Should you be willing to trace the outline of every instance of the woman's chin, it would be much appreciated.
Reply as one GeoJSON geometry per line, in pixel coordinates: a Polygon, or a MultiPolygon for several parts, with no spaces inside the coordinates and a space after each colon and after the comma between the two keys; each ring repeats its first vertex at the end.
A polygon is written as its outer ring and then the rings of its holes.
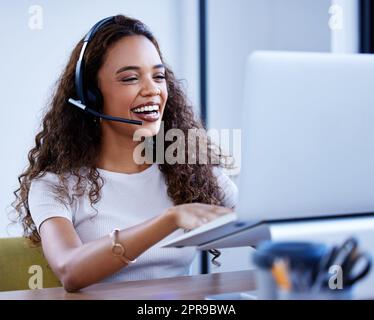
{"type": "Polygon", "coordinates": [[[135,135],[143,137],[152,137],[156,135],[157,135],[160,130],[161,121],[152,122],[148,122],[144,121],[143,122],[142,126],[138,126],[135,131],[134,134],[134,138],[135,136],[135,135]]]}

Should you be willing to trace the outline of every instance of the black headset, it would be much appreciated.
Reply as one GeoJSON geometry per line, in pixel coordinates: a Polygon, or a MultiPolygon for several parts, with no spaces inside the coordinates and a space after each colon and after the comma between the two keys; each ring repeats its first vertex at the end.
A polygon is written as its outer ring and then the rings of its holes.
{"type": "Polygon", "coordinates": [[[116,17],[112,16],[101,20],[94,25],[89,31],[84,38],[83,43],[76,66],[75,75],[75,81],[76,93],[78,97],[78,100],[70,98],[68,100],[69,103],[91,114],[104,120],[112,121],[116,121],[124,123],[142,125],[142,121],[110,116],[98,112],[88,107],[89,106],[95,106],[99,105],[103,103],[103,99],[101,93],[98,89],[92,88],[86,88],[85,83],[84,74],[85,76],[85,67],[84,54],[87,47],[89,43],[98,31],[103,27],[114,22],[116,17]]]}

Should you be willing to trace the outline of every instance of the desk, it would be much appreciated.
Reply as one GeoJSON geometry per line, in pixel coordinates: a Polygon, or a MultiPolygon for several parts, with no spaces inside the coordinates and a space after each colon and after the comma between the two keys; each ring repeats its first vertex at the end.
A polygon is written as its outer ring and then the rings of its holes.
{"type": "Polygon", "coordinates": [[[62,288],[53,288],[34,290],[22,290],[16,291],[0,292],[0,299],[21,300],[42,300],[46,299],[67,300],[106,299],[150,300],[154,299],[159,300],[203,300],[207,295],[232,292],[255,290],[254,271],[250,270],[245,271],[227,272],[203,275],[169,278],[141,281],[132,281],[120,283],[100,284],[93,285],[81,290],[79,293],[68,293],[62,288]]]}

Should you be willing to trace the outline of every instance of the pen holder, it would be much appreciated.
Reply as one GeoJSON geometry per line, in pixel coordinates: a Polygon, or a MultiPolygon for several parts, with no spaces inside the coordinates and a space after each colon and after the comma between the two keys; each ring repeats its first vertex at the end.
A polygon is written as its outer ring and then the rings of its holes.
{"type": "Polygon", "coordinates": [[[308,291],[307,277],[313,278],[319,262],[328,249],[324,244],[317,244],[305,242],[276,242],[266,241],[261,244],[253,255],[253,261],[257,269],[256,276],[257,290],[258,298],[267,300],[284,299],[294,299],[299,293],[308,291]],[[298,283],[300,287],[295,289],[295,277],[301,280],[301,277],[305,277],[305,281],[298,283]],[[276,270],[273,266],[277,266],[276,270]]]}
{"type": "Polygon", "coordinates": [[[359,249],[358,240],[354,237],[349,237],[339,246],[328,247],[323,244],[303,242],[264,242],[259,246],[253,256],[253,261],[258,269],[256,274],[258,294],[258,299],[316,299],[321,300],[352,299],[352,287],[367,276],[372,266],[372,259],[370,254],[359,249]]]}

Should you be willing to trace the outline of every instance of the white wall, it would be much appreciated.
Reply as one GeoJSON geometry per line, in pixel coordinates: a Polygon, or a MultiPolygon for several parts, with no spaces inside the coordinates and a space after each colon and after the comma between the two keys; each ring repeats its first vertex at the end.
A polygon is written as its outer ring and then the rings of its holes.
{"type": "Polygon", "coordinates": [[[330,0],[237,0],[233,1],[227,0],[209,0],[209,36],[209,89],[208,93],[209,127],[220,128],[239,128],[239,120],[235,113],[241,107],[243,96],[244,67],[247,56],[255,50],[263,49],[265,50],[330,51],[330,32],[328,24],[330,0]]]}

